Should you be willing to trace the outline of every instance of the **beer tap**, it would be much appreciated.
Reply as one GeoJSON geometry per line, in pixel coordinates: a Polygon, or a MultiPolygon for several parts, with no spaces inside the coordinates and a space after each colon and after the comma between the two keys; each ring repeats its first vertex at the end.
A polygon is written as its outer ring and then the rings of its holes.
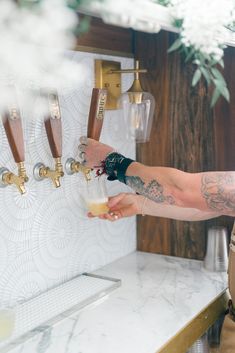
{"type": "Polygon", "coordinates": [[[18,167],[18,174],[15,174],[4,167],[0,168],[0,186],[4,187],[8,185],[15,185],[18,189],[21,194],[23,194],[26,192],[24,183],[28,181],[28,176],[27,176],[24,164],[25,159],[24,146],[24,142],[22,125],[19,107],[18,107],[16,95],[16,91],[12,89],[11,92],[11,98],[12,100],[7,107],[2,115],[3,124],[6,134],[12,153],[14,159],[18,167]]]}
{"type": "MultiPolygon", "coordinates": [[[[87,137],[92,139],[99,140],[103,123],[104,114],[105,110],[105,106],[107,98],[107,90],[105,89],[93,88],[88,119],[87,137]]],[[[84,174],[86,180],[89,181],[91,178],[91,174],[90,176],[91,169],[85,166],[81,162],[77,161],[73,158],[68,158],[66,162],[65,167],[67,174],[72,174],[80,172],[84,174]]]]}
{"type": "Polygon", "coordinates": [[[61,116],[59,104],[58,96],[56,92],[46,92],[44,94],[49,108],[49,112],[44,119],[44,123],[51,152],[55,162],[55,168],[51,169],[42,163],[37,163],[34,168],[33,172],[35,179],[39,181],[47,178],[51,179],[53,183],[56,188],[60,187],[60,179],[64,174],[62,165],[61,161],[62,151],[62,131],[61,116]]]}

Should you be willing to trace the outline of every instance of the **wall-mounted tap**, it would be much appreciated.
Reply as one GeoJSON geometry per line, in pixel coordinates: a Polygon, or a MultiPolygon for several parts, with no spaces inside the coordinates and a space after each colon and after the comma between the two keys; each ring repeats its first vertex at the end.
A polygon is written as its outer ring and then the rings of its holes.
{"type": "Polygon", "coordinates": [[[82,172],[84,176],[87,181],[91,180],[91,174],[90,176],[91,169],[87,167],[86,167],[81,163],[77,161],[73,158],[68,158],[65,164],[65,169],[67,173],[67,174],[71,175],[75,173],[82,172]]]}
{"type": "MultiPolygon", "coordinates": [[[[99,140],[100,135],[103,123],[103,121],[107,96],[107,90],[105,89],[93,88],[92,93],[89,113],[88,120],[87,137],[92,138],[96,140],[99,140]]],[[[71,175],[75,173],[82,172],[84,175],[87,181],[91,180],[90,169],[86,167],[81,163],[72,158],[68,158],[66,162],[65,167],[66,172],[71,175]]]]}
{"type": "Polygon", "coordinates": [[[24,142],[22,125],[20,113],[18,106],[16,97],[16,93],[14,89],[12,89],[12,101],[6,109],[2,116],[3,125],[4,127],[9,144],[15,161],[18,167],[18,175],[11,172],[6,168],[0,168],[0,186],[5,186],[14,184],[18,189],[21,194],[23,194],[26,192],[24,184],[28,179],[24,165],[25,156],[24,151],[24,142]]]}
{"type": "Polygon", "coordinates": [[[46,117],[44,121],[46,131],[52,155],[55,161],[55,168],[51,169],[42,163],[37,163],[34,168],[34,172],[33,173],[36,180],[42,180],[46,178],[50,178],[57,189],[60,185],[60,178],[64,176],[63,168],[61,163],[62,149],[62,131],[61,116],[58,97],[57,93],[53,92],[48,93],[43,93],[47,101],[49,109],[48,115],[46,117]]]}

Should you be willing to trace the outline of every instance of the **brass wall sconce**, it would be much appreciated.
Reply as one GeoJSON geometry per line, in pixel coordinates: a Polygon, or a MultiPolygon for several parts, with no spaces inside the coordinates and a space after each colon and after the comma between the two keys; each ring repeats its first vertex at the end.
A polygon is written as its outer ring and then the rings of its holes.
{"type": "Polygon", "coordinates": [[[108,93],[106,107],[106,109],[122,109],[124,121],[126,125],[126,131],[127,139],[132,139],[138,142],[145,142],[149,141],[155,107],[155,100],[151,93],[143,91],[140,83],[139,74],[148,72],[146,69],[140,69],[138,60],[135,61],[135,69],[120,69],[120,63],[111,61],[95,60],[95,69],[96,87],[102,88],[106,88],[108,93]],[[126,73],[134,73],[134,80],[132,85],[127,92],[121,94],[121,75],[126,73]]]}
{"type": "Polygon", "coordinates": [[[63,168],[61,163],[62,151],[62,129],[61,116],[58,97],[57,93],[53,92],[45,93],[44,91],[43,96],[45,97],[48,104],[49,110],[48,114],[45,118],[44,123],[51,152],[55,162],[55,169],[51,169],[47,167],[42,163],[38,163],[35,165],[33,173],[36,180],[40,181],[46,178],[51,179],[53,183],[56,188],[60,187],[60,178],[64,176],[63,168]]]}
{"type": "Polygon", "coordinates": [[[25,188],[24,183],[28,181],[28,176],[27,176],[24,164],[25,157],[24,148],[24,142],[22,125],[20,113],[18,106],[16,97],[16,93],[14,89],[10,88],[12,101],[6,109],[2,117],[3,124],[12,154],[16,163],[18,167],[18,175],[14,174],[4,167],[0,168],[0,186],[3,187],[14,184],[18,189],[21,194],[23,194],[26,192],[25,188]]]}

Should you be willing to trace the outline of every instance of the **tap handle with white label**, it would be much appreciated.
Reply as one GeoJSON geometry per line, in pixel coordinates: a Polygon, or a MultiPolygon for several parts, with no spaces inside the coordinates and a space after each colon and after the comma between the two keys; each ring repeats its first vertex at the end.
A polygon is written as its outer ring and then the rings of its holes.
{"type": "Polygon", "coordinates": [[[20,112],[19,107],[17,101],[16,93],[15,89],[11,89],[11,99],[5,111],[2,115],[2,119],[4,127],[7,137],[13,156],[16,163],[24,162],[25,158],[24,145],[24,141],[22,125],[20,112]]]}
{"type": "Polygon", "coordinates": [[[50,92],[46,94],[46,96],[48,103],[49,112],[44,121],[49,144],[53,158],[60,158],[62,155],[62,130],[61,115],[58,96],[56,92],[50,92]]]}
{"type": "Polygon", "coordinates": [[[100,136],[103,123],[104,116],[105,110],[105,106],[107,98],[107,90],[105,89],[93,88],[88,119],[87,137],[99,141],[100,136]]]}

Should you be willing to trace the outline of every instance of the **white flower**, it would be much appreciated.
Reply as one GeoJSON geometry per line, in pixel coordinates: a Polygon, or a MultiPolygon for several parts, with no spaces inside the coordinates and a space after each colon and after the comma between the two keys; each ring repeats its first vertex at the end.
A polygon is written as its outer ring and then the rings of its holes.
{"type": "Polygon", "coordinates": [[[223,56],[223,51],[220,47],[224,44],[226,37],[225,27],[234,21],[235,11],[235,4],[234,0],[171,0],[171,11],[175,19],[182,19],[182,26],[181,31],[182,41],[185,46],[192,46],[203,54],[209,55],[213,57],[217,60],[221,59],[223,56]]]}

